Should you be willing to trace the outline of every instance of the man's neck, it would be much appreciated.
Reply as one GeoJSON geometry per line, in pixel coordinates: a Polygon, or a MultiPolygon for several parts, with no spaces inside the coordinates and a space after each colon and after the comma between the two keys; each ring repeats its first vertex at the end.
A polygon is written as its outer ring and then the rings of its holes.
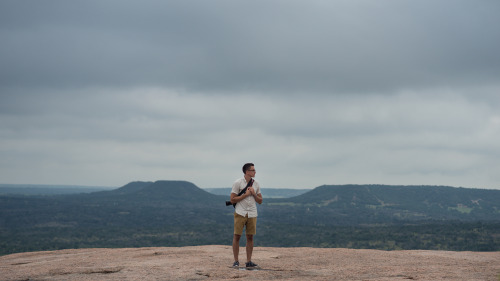
{"type": "Polygon", "coordinates": [[[244,175],[244,177],[247,183],[248,182],[251,180],[251,177],[247,175],[244,175]]]}

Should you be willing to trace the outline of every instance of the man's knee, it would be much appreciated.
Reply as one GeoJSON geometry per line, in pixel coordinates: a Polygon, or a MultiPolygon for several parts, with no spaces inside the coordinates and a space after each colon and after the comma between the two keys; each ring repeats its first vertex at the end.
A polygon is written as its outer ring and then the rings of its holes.
{"type": "Polygon", "coordinates": [[[235,234],[234,235],[234,239],[235,241],[239,241],[241,237],[241,235],[235,234]]]}
{"type": "Polygon", "coordinates": [[[247,242],[248,241],[253,241],[253,235],[246,235],[247,242]]]}

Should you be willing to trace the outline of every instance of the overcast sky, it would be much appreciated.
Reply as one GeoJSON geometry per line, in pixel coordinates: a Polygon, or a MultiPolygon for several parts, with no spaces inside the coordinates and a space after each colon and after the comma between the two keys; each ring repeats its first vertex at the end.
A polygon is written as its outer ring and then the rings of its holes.
{"type": "Polygon", "coordinates": [[[445,185],[460,187],[500,189],[500,0],[341,1],[189,1],[49,1],[2,0],[0,6],[0,183],[21,184],[55,184],[121,186],[131,181],[188,180],[202,188],[230,186],[242,174],[241,167],[245,162],[254,162],[262,188],[312,188],[325,184],[445,185]]]}

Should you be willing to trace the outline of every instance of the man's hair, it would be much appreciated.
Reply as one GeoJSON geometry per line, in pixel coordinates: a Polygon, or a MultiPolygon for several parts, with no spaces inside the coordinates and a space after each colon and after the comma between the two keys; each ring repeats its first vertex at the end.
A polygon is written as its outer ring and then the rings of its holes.
{"type": "Polygon", "coordinates": [[[254,166],[254,164],[252,163],[247,163],[243,165],[242,170],[245,175],[246,173],[246,171],[250,169],[250,167],[254,166]]]}

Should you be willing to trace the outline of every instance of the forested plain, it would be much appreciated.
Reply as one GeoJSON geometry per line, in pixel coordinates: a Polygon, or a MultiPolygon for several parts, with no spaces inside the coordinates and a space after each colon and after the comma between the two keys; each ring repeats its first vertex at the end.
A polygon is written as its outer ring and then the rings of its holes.
{"type": "MultiPolygon", "coordinates": [[[[255,238],[255,246],[294,247],[338,247],[392,250],[407,249],[422,249],[468,251],[500,251],[500,191],[439,186],[335,185],[318,187],[301,195],[288,198],[267,198],[259,207],[258,232],[255,238]]],[[[133,182],[115,190],[78,194],[41,196],[11,195],[0,195],[0,254],[4,255],[9,253],[72,248],[107,247],[113,248],[130,247],[203,245],[212,244],[231,244],[233,206],[226,207],[224,203],[229,196],[211,194],[188,182],[182,181],[158,181],[154,182],[133,182]]]]}

